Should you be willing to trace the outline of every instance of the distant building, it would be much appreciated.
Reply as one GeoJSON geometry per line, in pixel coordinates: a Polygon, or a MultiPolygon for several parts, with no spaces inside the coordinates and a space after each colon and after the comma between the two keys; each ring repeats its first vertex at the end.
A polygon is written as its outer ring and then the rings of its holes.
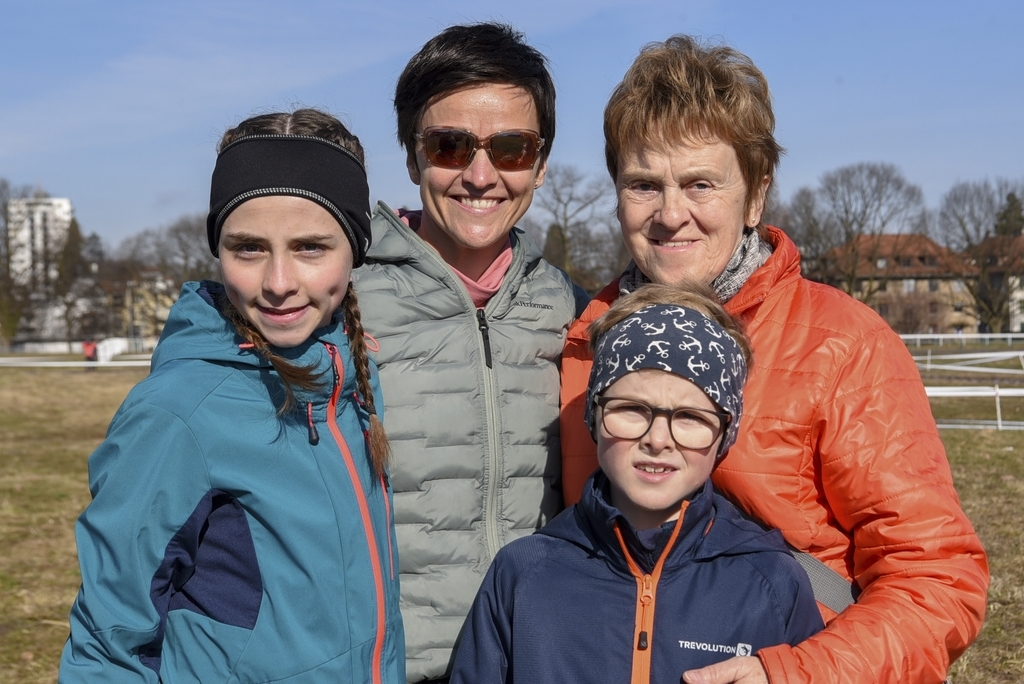
{"type": "Polygon", "coordinates": [[[1009,330],[1016,332],[1024,332],[1024,278],[1019,275],[1009,277],[1008,282],[1010,293],[1009,330]]]}
{"type": "Polygon", "coordinates": [[[127,281],[121,314],[128,338],[146,340],[144,344],[155,345],[155,341],[160,335],[169,315],[171,307],[177,299],[178,291],[171,280],[158,271],[146,271],[139,274],[137,280],[127,281]]]}
{"type": "Polygon", "coordinates": [[[979,282],[976,290],[992,315],[983,323],[984,332],[1024,332],[1024,250],[1024,235],[990,235],[968,253],[968,257],[978,273],[979,282]]]}
{"type": "Polygon", "coordinates": [[[840,287],[839,278],[830,276],[838,273],[840,263],[844,273],[851,273],[851,266],[856,265],[856,279],[852,295],[871,306],[897,332],[902,334],[975,332],[979,323],[973,314],[972,299],[964,283],[964,277],[975,277],[972,267],[960,256],[923,235],[885,235],[861,236],[853,243],[831,250],[822,260],[824,282],[840,287]]]}
{"type": "Polygon", "coordinates": [[[10,263],[11,277],[16,285],[29,287],[31,292],[41,294],[49,291],[58,278],[58,268],[61,252],[64,247],[73,215],[71,201],[66,198],[45,198],[10,199],[7,204],[8,233],[10,242],[10,263]]]}

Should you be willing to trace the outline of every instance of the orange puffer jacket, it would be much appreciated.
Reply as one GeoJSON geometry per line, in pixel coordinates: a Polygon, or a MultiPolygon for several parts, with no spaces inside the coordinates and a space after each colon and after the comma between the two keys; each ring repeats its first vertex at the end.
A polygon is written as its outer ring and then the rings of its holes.
{"type": "MultiPolygon", "coordinates": [[[[739,439],[713,473],[714,484],[749,514],[781,530],[790,544],[813,555],[863,589],[856,603],[837,616],[819,604],[828,627],[796,647],[776,646],[757,653],[773,684],[800,682],[859,684],[942,682],[950,664],[976,638],[983,621],[989,577],[986,556],[953,488],[951,473],[917,369],[902,341],[872,310],[835,289],[801,278],[797,248],[780,230],[768,228],[774,253],[725,307],[745,324],[755,356],[744,395],[744,411],[739,439]]],[[[563,484],[566,505],[578,500],[584,480],[596,467],[595,447],[582,419],[591,362],[585,329],[619,296],[617,280],[602,291],[570,330],[562,360],[562,414],[563,484]]]]}

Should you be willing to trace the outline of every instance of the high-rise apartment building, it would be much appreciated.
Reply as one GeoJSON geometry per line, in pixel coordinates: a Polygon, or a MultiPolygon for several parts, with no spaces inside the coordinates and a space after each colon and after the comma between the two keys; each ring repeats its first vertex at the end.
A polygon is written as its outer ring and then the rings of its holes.
{"type": "Polygon", "coordinates": [[[66,198],[46,198],[10,199],[7,208],[8,233],[10,249],[10,270],[12,278],[16,284],[30,287],[33,293],[45,293],[58,278],[58,266],[73,216],[71,201],[66,198]]]}

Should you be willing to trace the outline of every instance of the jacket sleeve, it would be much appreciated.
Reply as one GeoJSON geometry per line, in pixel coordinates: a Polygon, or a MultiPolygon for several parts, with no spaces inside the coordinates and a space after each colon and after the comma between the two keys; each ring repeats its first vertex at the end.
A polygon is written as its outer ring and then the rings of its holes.
{"type": "Polygon", "coordinates": [[[852,574],[862,591],[856,603],[832,620],[825,629],[795,647],[777,646],[758,653],[772,684],[796,682],[867,684],[943,682],[949,665],[975,639],[983,622],[989,577],[986,556],[953,488],[951,473],[915,364],[900,339],[888,328],[870,331],[839,364],[831,390],[818,409],[810,435],[817,448],[822,487],[837,525],[852,535],[852,574]]]}
{"type": "Polygon", "coordinates": [[[512,653],[512,622],[511,607],[514,589],[511,585],[512,575],[506,568],[507,555],[499,552],[492,563],[477,594],[462,632],[450,680],[451,684],[502,684],[511,680],[512,672],[509,666],[512,653]],[[501,582],[502,575],[509,581],[501,582]]]}
{"type": "Polygon", "coordinates": [[[89,458],[90,484],[93,500],[77,521],[76,534],[82,586],[70,613],[70,634],[61,658],[59,682],[69,684],[73,682],[158,682],[159,650],[152,650],[162,637],[162,619],[152,598],[164,592],[157,576],[169,544],[210,486],[200,449],[185,425],[176,417],[151,406],[135,405],[131,410],[121,409],[112,423],[106,439],[89,458]],[[157,660],[146,661],[148,655],[155,655],[157,660]]]}
{"type": "Polygon", "coordinates": [[[823,629],[824,625],[809,578],[803,568],[791,556],[786,558],[783,567],[786,572],[787,590],[781,605],[788,609],[788,613],[784,613],[785,622],[784,626],[785,644],[795,646],[823,629]]]}

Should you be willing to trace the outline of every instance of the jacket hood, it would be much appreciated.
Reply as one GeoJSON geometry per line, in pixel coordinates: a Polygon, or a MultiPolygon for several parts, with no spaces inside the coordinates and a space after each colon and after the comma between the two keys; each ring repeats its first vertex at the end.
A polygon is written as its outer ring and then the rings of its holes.
{"type": "Polygon", "coordinates": [[[225,291],[220,283],[209,281],[184,283],[179,296],[171,310],[152,358],[152,368],[155,370],[172,361],[190,359],[203,361],[268,367],[270,366],[257,355],[239,347],[245,342],[237,333],[234,327],[217,309],[214,298],[225,291]]]}
{"type": "Polygon", "coordinates": [[[714,490],[710,481],[706,482],[691,499],[683,503],[683,512],[678,520],[664,524],[656,533],[645,532],[637,533],[619,510],[610,503],[610,484],[603,472],[599,469],[587,482],[580,502],[566,510],[538,533],[565,540],[602,557],[625,572],[629,571],[614,533],[614,527],[617,521],[625,541],[637,565],[649,572],[663,551],[670,554],[665,563],[666,569],[692,560],[701,561],[723,556],[768,551],[788,551],[779,532],[765,528],[745,517],[714,490]],[[682,525],[673,548],[665,550],[665,546],[675,525],[682,525]],[[576,517],[575,525],[569,516],[576,517]],[[649,541],[645,546],[641,538],[649,541]]]}
{"type": "MultiPolygon", "coordinates": [[[[154,372],[171,363],[191,360],[255,371],[262,384],[266,384],[266,372],[273,372],[273,367],[266,359],[247,346],[233,325],[219,311],[215,303],[224,292],[223,284],[213,281],[192,282],[183,284],[178,300],[173,306],[152,358],[151,371],[154,372]]],[[[297,408],[304,410],[311,402],[316,410],[323,410],[330,393],[333,362],[325,343],[345,350],[345,389],[355,388],[354,371],[348,351],[348,341],[335,315],[329,325],[317,329],[305,343],[291,348],[274,348],[275,352],[296,365],[313,367],[325,378],[321,390],[312,392],[296,390],[297,408]]],[[[278,386],[273,393],[280,396],[275,398],[283,401],[283,393],[278,386]]]]}

